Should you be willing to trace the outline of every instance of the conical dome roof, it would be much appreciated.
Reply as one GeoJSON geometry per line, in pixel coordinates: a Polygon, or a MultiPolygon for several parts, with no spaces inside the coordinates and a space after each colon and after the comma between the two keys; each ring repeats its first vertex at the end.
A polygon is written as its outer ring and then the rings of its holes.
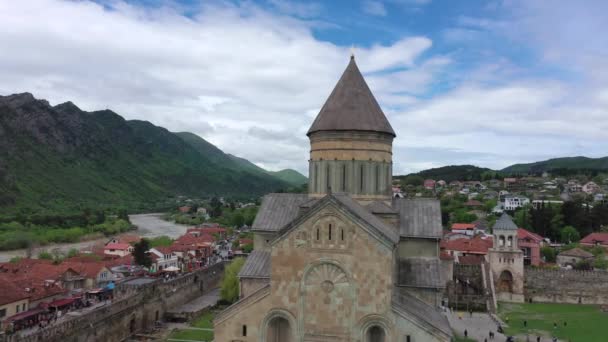
{"type": "Polygon", "coordinates": [[[307,135],[320,131],[369,131],[386,133],[391,135],[396,136],[390,124],[366,83],[354,60],[354,55],[351,59],[346,69],[316,118],[309,130],[307,135]]]}
{"type": "Polygon", "coordinates": [[[518,228],[512,220],[510,216],[508,214],[504,213],[503,213],[501,217],[497,220],[493,227],[493,229],[507,230],[517,230],[518,228]]]}

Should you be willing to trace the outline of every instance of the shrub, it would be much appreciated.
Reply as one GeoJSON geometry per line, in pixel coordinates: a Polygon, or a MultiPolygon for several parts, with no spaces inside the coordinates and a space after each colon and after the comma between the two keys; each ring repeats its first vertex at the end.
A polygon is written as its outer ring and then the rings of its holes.
{"type": "Polygon", "coordinates": [[[545,262],[550,262],[552,263],[556,261],[556,254],[555,250],[551,247],[547,246],[541,248],[541,255],[545,262]]]}

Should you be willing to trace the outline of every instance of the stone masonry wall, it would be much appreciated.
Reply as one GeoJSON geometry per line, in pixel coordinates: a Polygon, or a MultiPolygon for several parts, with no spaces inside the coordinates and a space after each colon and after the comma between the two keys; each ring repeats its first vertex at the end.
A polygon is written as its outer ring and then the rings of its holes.
{"type": "Polygon", "coordinates": [[[450,307],[459,309],[484,311],[487,310],[486,301],[487,297],[484,290],[482,271],[481,265],[473,265],[453,264],[453,278],[447,283],[446,291],[450,307]]]}
{"type": "Polygon", "coordinates": [[[220,263],[203,270],[199,270],[167,282],[160,278],[154,282],[138,286],[133,286],[121,284],[115,288],[115,299],[110,305],[104,306],[77,317],[72,318],[59,324],[55,324],[33,332],[26,336],[16,335],[6,337],[5,342],[36,342],[40,341],[51,342],[107,342],[122,341],[135,333],[142,332],[152,327],[157,318],[162,318],[164,313],[170,309],[186,303],[204,294],[217,287],[223,275],[225,265],[220,263]]]}
{"type": "Polygon", "coordinates": [[[524,273],[525,275],[525,281],[524,292],[526,301],[541,302],[568,303],[595,304],[608,304],[608,272],[602,271],[551,270],[542,269],[526,268],[524,273]]]}

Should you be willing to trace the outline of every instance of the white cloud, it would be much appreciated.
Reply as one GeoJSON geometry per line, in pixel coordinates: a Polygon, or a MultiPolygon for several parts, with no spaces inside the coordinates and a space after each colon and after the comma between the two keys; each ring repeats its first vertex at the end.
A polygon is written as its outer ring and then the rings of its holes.
{"type": "Polygon", "coordinates": [[[362,2],[362,8],[365,13],[376,16],[386,16],[387,12],[385,7],[383,3],[380,1],[368,0],[366,0],[362,2]]]}
{"type": "MultiPolygon", "coordinates": [[[[308,147],[305,132],[348,62],[348,48],[315,39],[311,22],[266,11],[250,3],[239,6],[222,3],[202,6],[185,17],[179,7],[145,8],[122,2],[110,2],[110,9],[89,1],[36,0],[24,2],[0,2],[0,93],[5,94],[27,91],[54,104],[70,100],[85,110],[109,108],[129,119],[143,119],[175,131],[190,131],[199,134],[227,152],[246,157],[256,163],[274,169],[290,166],[306,173],[308,147]]],[[[415,71],[417,57],[432,44],[425,37],[405,37],[393,44],[357,49],[357,62],[363,71],[378,71],[388,68],[406,66],[415,71]]],[[[293,3],[274,1],[275,5],[287,12],[301,10],[284,7],[293,3]]]]}
{"type": "MultiPolygon", "coordinates": [[[[118,1],[110,1],[110,9],[89,1],[33,0],[29,1],[0,1],[0,95],[27,91],[54,104],[70,100],[85,110],[111,108],[128,119],[144,119],[173,131],[190,131],[200,135],[225,151],[248,159],[272,170],[290,167],[307,173],[308,145],[305,133],[348,62],[348,48],[317,39],[313,32],[319,28],[314,21],[296,19],[315,16],[315,6],[299,8],[298,3],[275,0],[272,12],[252,4],[206,3],[185,10],[176,6],[148,9],[118,1]]],[[[498,168],[514,163],[568,155],[604,156],[608,148],[604,133],[608,130],[607,47],[597,33],[608,31],[599,6],[589,15],[588,10],[564,9],[541,10],[555,5],[517,0],[499,8],[510,20],[466,17],[457,18],[452,38],[468,38],[473,46],[478,31],[502,35],[509,44],[520,42],[542,56],[543,67],[567,70],[567,77],[535,72],[534,63],[519,64],[493,50],[474,70],[458,70],[461,61],[470,57],[457,52],[438,55],[428,37],[405,35],[390,44],[384,43],[356,49],[356,60],[398,134],[394,150],[396,174],[433,166],[469,163],[498,168]]]]}

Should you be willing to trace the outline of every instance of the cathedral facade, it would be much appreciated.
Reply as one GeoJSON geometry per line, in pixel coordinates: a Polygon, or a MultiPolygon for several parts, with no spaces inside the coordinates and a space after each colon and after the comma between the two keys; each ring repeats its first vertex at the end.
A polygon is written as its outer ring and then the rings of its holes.
{"type": "Polygon", "coordinates": [[[307,194],[270,194],[265,196],[252,228],[254,232],[254,249],[239,274],[241,299],[218,315],[215,320],[215,340],[223,342],[322,342],[337,341],[382,342],[386,341],[417,342],[450,341],[452,334],[447,320],[438,310],[446,280],[442,276],[439,257],[439,241],[442,231],[440,206],[437,200],[392,198],[392,142],[396,135],[351,56],[349,64],[307,134],[311,144],[309,167],[309,190],[307,194]]]}

